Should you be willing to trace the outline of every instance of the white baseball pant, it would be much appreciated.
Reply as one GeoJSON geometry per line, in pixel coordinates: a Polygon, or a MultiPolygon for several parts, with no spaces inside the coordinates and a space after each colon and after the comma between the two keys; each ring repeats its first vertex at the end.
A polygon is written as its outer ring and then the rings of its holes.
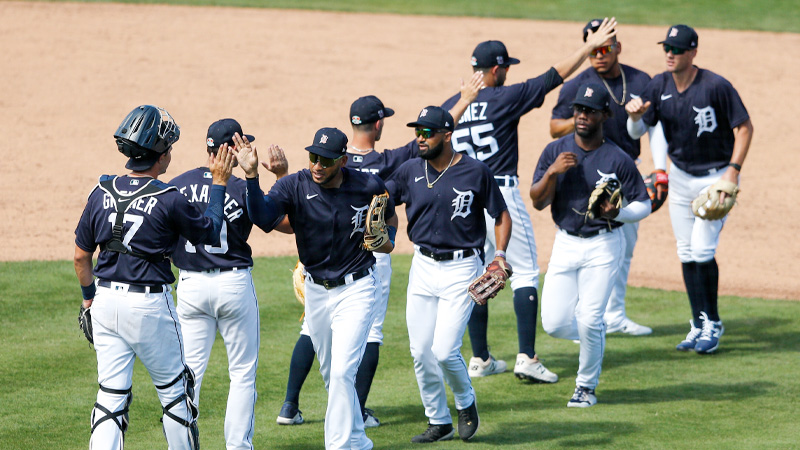
{"type": "Polygon", "coordinates": [[[445,380],[453,392],[456,409],[466,409],[477,399],[467,371],[467,365],[461,354],[462,341],[474,304],[468,293],[468,285],[483,272],[482,260],[476,255],[448,261],[436,261],[421,254],[417,246],[412,260],[407,291],[407,309],[406,314],[411,353],[414,361],[415,372],[425,413],[431,424],[452,424],[445,388],[445,380]]]}
{"type": "MultiPolygon", "coordinates": [[[[507,178],[505,186],[499,186],[512,221],[511,235],[506,252],[506,259],[513,269],[513,273],[509,280],[512,290],[528,287],[538,288],[539,269],[537,259],[537,252],[531,220],[516,183],[517,177],[510,176],[497,178],[507,178]]],[[[495,225],[495,220],[485,212],[487,234],[484,248],[487,266],[493,259],[496,248],[495,225]]]]}
{"type": "Polygon", "coordinates": [[[177,308],[183,336],[186,362],[196,375],[195,402],[199,407],[200,389],[218,329],[226,348],[230,383],[224,426],[224,432],[227,450],[253,450],[252,440],[254,429],[254,409],[257,396],[256,385],[256,375],[260,337],[259,309],[250,268],[240,270],[224,271],[215,270],[200,272],[181,270],[177,289],[178,299],[177,308]]]}
{"type": "Polygon", "coordinates": [[[627,316],[626,313],[625,298],[630,267],[635,247],[638,237],[639,222],[633,223],[625,223],[620,227],[625,247],[624,256],[621,258],[618,276],[614,279],[612,289],[604,316],[607,328],[613,330],[621,328],[627,316]]]}
{"type": "Polygon", "coordinates": [[[705,189],[721,178],[727,168],[712,174],[700,177],[693,176],[683,171],[673,164],[670,170],[670,189],[668,199],[671,223],[677,243],[677,253],[681,263],[697,262],[701,263],[709,261],[714,258],[719,241],[719,236],[727,217],[713,221],[704,220],[694,216],[691,207],[692,201],[705,189]]]}
{"type": "Polygon", "coordinates": [[[305,317],[314,348],[320,364],[320,369],[328,394],[328,402],[325,421],[325,448],[329,450],[349,449],[356,450],[367,450],[372,448],[372,441],[365,435],[363,419],[355,386],[355,377],[366,347],[368,337],[377,309],[380,281],[373,268],[370,275],[347,284],[329,290],[313,282],[311,276],[307,275],[305,286],[305,317]]]}
{"type": "MultiPolygon", "coordinates": [[[[155,386],[167,385],[178,378],[185,369],[181,331],[169,286],[164,286],[165,293],[140,293],[128,292],[129,284],[113,282],[109,288],[98,286],[91,310],[95,351],[97,355],[98,383],[105,388],[118,391],[125,391],[131,388],[134,363],[137,356],[148,371],[155,386]]],[[[113,419],[102,422],[91,434],[90,450],[121,450],[123,446],[123,434],[113,419]]],[[[189,438],[188,428],[164,415],[163,420],[164,434],[171,450],[194,450],[189,438]]],[[[128,400],[127,395],[98,390],[97,403],[113,413],[122,410],[128,400]]],[[[186,378],[168,387],[156,390],[163,408],[186,393],[186,378]]],[[[188,401],[181,401],[170,409],[171,413],[188,422],[194,422],[188,401]]],[[[96,408],[92,415],[92,425],[104,417],[105,413],[96,408]]]]}
{"type": "Polygon", "coordinates": [[[605,344],[605,325],[603,317],[614,280],[617,275],[624,252],[622,232],[618,228],[588,239],[572,236],[561,230],[557,231],[542,291],[542,324],[546,332],[553,337],[571,340],[580,339],[579,364],[576,381],[576,385],[593,389],[597,386],[602,364],[605,344]]]}

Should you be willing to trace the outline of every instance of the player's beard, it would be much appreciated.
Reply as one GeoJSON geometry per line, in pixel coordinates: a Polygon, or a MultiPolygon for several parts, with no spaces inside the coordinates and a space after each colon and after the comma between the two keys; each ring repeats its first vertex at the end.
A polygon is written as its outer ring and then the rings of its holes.
{"type": "Polygon", "coordinates": [[[603,123],[599,121],[599,123],[586,123],[586,129],[581,129],[576,127],[575,133],[583,139],[590,140],[594,137],[601,131],[603,123]]]}
{"type": "Polygon", "coordinates": [[[427,160],[433,160],[440,156],[443,151],[444,145],[444,139],[435,147],[429,147],[428,151],[423,154],[421,153],[419,154],[420,158],[427,160]]]}

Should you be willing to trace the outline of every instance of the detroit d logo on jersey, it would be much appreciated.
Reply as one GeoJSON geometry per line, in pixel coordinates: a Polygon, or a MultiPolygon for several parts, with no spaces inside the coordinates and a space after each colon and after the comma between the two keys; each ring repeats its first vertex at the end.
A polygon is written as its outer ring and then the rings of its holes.
{"type": "Polygon", "coordinates": [[[467,218],[471,212],[471,206],[474,199],[474,195],[473,191],[469,190],[465,192],[459,191],[454,188],[452,189],[457,195],[457,197],[453,199],[452,204],[454,208],[453,214],[451,217],[451,221],[457,217],[467,218]]]}
{"type": "Polygon", "coordinates": [[[365,214],[368,208],[369,208],[369,204],[359,208],[351,205],[351,207],[355,212],[354,216],[350,219],[354,227],[349,237],[352,238],[356,233],[365,231],[365,214]]]}
{"type": "Polygon", "coordinates": [[[698,125],[697,138],[704,132],[712,133],[717,127],[717,123],[714,109],[710,106],[699,108],[692,106],[692,108],[697,114],[694,119],[694,122],[698,125]]]}

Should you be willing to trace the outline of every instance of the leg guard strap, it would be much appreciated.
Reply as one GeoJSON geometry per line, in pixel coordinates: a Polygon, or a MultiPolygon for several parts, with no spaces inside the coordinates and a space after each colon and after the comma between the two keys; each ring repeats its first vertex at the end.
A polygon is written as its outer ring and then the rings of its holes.
{"type": "Polygon", "coordinates": [[[108,420],[113,420],[115,424],[119,427],[124,437],[124,434],[127,430],[129,422],[129,407],[132,401],[132,388],[125,390],[119,390],[107,388],[101,385],[99,385],[100,390],[109,394],[126,395],[127,399],[124,406],[121,410],[112,413],[109,409],[98,403],[95,403],[94,407],[105,415],[94,422],[91,431],[93,433],[100,424],[108,420]]]}

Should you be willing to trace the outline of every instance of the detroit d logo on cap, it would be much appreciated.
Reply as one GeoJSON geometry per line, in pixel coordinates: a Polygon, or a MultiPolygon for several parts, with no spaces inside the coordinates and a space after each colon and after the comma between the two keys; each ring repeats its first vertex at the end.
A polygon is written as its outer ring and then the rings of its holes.
{"type": "Polygon", "coordinates": [[[324,134],[323,134],[320,139],[320,143],[323,144],[325,144],[327,142],[328,138],[328,136],[324,134]]]}
{"type": "Polygon", "coordinates": [[[673,27],[670,31],[669,37],[677,37],[678,33],[678,29],[673,27]]]}
{"type": "Polygon", "coordinates": [[[585,92],[584,97],[592,97],[593,93],[593,89],[587,87],[585,92]]]}

